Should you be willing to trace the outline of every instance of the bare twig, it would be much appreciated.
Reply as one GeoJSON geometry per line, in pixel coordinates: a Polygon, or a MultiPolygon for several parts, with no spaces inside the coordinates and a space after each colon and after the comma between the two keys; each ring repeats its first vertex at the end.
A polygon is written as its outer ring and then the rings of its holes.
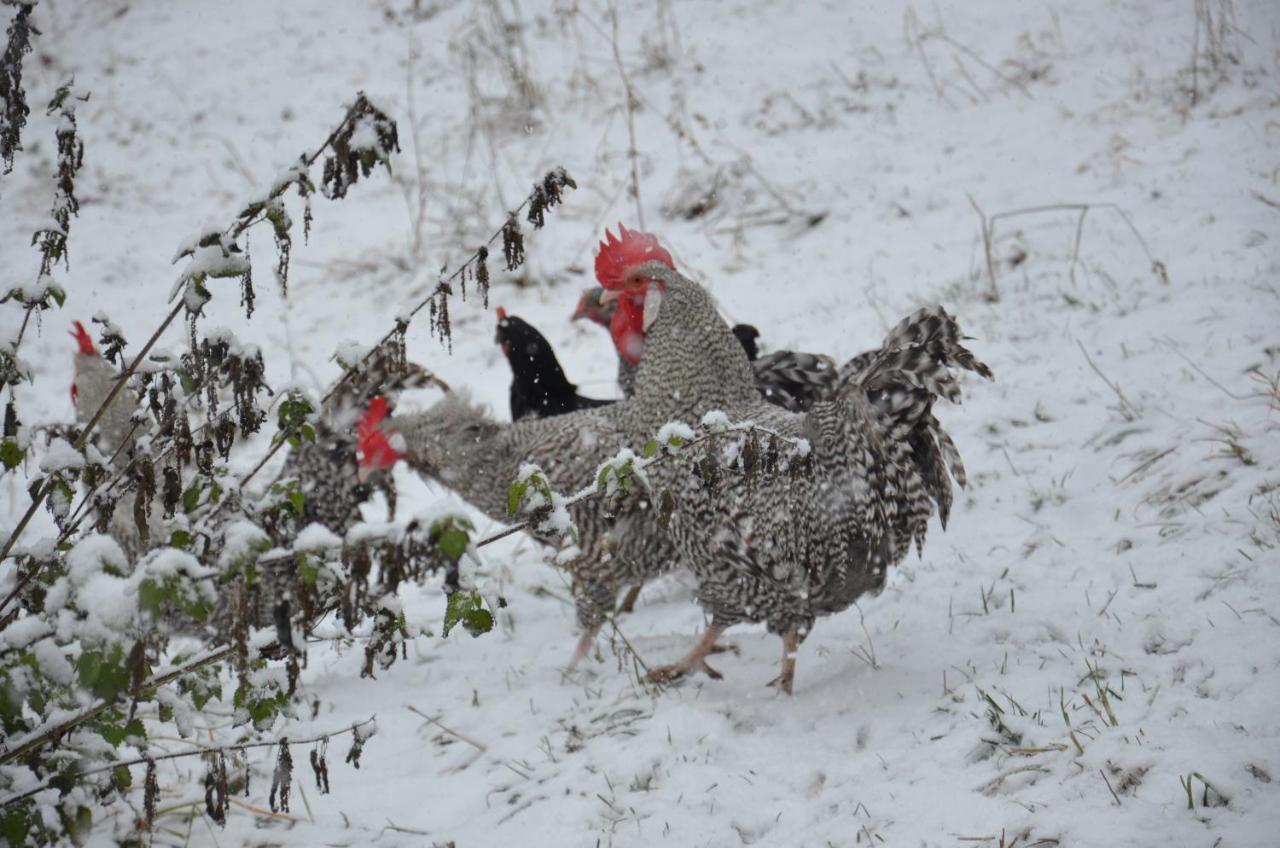
{"type": "Polygon", "coordinates": [[[1077,344],[1092,369],[1116,395],[1120,401],[1122,414],[1130,422],[1140,417],[1140,413],[1128,400],[1120,388],[1107,377],[1094,362],[1081,342],[1077,338],[1077,344]]]}
{"type": "MultiPolygon", "coordinates": [[[[182,751],[159,755],[140,757],[131,760],[115,761],[105,766],[77,773],[80,778],[111,771],[117,768],[216,753],[223,753],[261,747],[270,747],[280,744],[278,740],[274,740],[245,743],[235,743],[219,746],[197,747],[182,751]]],[[[315,743],[348,733],[354,732],[360,728],[373,722],[376,717],[371,715],[369,718],[338,730],[326,732],[306,739],[288,739],[290,745],[302,745],[315,743]]],[[[0,801],[0,809],[32,796],[46,789],[55,781],[61,778],[60,774],[46,780],[41,786],[0,801]]]]}
{"type": "Polygon", "coordinates": [[[994,294],[996,290],[996,274],[993,248],[997,223],[1011,218],[1055,212],[1074,212],[1078,213],[1073,241],[1072,254],[1069,272],[1073,283],[1075,279],[1075,268],[1079,261],[1079,253],[1083,238],[1083,228],[1089,210],[1096,209],[1112,211],[1120,217],[1144,253],[1152,271],[1161,282],[1168,283],[1168,273],[1164,263],[1154,257],[1145,239],[1137,228],[1128,212],[1116,204],[1107,202],[1091,203],[1055,203],[1004,211],[987,217],[971,196],[970,203],[979,215],[983,236],[988,277],[994,294]]]}
{"type": "Polygon", "coordinates": [[[634,116],[637,102],[620,53],[618,27],[618,12],[616,3],[611,3],[609,10],[611,25],[611,44],[614,61],[623,84],[626,100],[626,110],[629,139],[628,157],[630,165],[631,193],[635,204],[637,219],[640,229],[645,229],[645,224],[641,199],[637,162],[638,156],[634,116]]]}
{"type": "MultiPolygon", "coordinates": [[[[444,291],[448,291],[450,283],[458,280],[479,261],[488,256],[488,248],[502,238],[507,228],[505,224],[499,228],[452,273],[442,279],[436,289],[413,307],[403,318],[407,321],[415,317],[444,291]]],[[[280,449],[285,442],[281,440],[272,446],[260,461],[239,481],[238,486],[242,489],[280,449]]],[[[399,322],[396,327],[387,332],[374,346],[361,362],[361,366],[368,362],[391,340],[404,328],[399,322]]],[[[320,400],[322,406],[334,397],[359,369],[353,368],[346,371],[320,400]]],[[[534,196],[530,195],[510,214],[509,218],[516,218],[533,202],[534,196]]],[[[223,500],[212,514],[217,514],[227,501],[223,500]]]]}

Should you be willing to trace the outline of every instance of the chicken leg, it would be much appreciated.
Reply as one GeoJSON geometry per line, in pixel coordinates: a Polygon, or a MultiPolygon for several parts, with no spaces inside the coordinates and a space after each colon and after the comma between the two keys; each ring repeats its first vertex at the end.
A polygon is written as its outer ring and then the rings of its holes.
{"type": "Polygon", "coordinates": [[[795,674],[796,656],[800,642],[799,632],[793,629],[782,636],[783,646],[783,655],[781,673],[769,683],[769,687],[776,687],[782,692],[788,695],[792,695],[795,674]]]}
{"type": "Polygon", "coordinates": [[[629,613],[633,612],[635,604],[643,585],[638,584],[629,588],[618,608],[618,613],[629,613]]]}
{"type": "Polygon", "coordinates": [[[656,667],[648,675],[648,679],[653,682],[666,683],[696,672],[703,672],[713,679],[721,679],[722,675],[707,664],[706,658],[717,646],[717,640],[724,630],[710,625],[688,654],[678,662],[671,665],[656,667]]]}
{"type": "Polygon", "coordinates": [[[590,653],[600,629],[600,624],[584,628],[573,654],[565,669],[566,673],[574,671],[578,664],[590,653]]]}

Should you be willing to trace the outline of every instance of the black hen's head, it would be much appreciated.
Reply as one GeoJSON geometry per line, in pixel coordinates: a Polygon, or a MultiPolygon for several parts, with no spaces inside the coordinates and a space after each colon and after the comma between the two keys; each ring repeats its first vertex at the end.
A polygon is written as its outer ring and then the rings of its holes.
{"type": "Polygon", "coordinates": [[[499,307],[496,340],[512,368],[513,378],[511,395],[513,420],[518,420],[526,414],[554,414],[573,408],[576,397],[576,387],[569,382],[547,339],[530,324],[499,307]]]}
{"type": "Polygon", "coordinates": [[[749,360],[754,361],[758,358],[758,349],[756,340],[760,335],[758,329],[751,325],[747,324],[738,324],[732,327],[732,331],[739,341],[747,354],[749,360]]]}
{"type": "Polygon", "coordinates": [[[548,341],[536,328],[517,316],[510,315],[499,306],[495,341],[501,347],[515,374],[542,378],[555,377],[564,378],[563,372],[548,341]]]}

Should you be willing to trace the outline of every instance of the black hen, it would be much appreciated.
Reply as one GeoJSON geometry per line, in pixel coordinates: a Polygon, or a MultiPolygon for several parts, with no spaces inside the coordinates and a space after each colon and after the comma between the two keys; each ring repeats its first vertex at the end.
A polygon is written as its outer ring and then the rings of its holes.
{"type": "Polygon", "coordinates": [[[575,385],[569,382],[548,341],[537,329],[518,317],[508,314],[499,306],[496,339],[509,363],[513,374],[510,390],[511,420],[518,421],[526,417],[550,417],[578,410],[608,405],[614,401],[588,398],[578,394],[575,385]]]}

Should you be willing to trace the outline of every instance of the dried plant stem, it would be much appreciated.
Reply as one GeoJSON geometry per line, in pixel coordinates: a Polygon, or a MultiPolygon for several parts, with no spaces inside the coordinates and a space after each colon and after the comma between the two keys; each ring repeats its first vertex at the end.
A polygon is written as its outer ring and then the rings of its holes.
{"type": "Polygon", "coordinates": [[[445,732],[468,744],[482,752],[487,752],[488,746],[443,724],[438,718],[430,716],[412,705],[408,705],[408,709],[421,717],[427,721],[435,725],[445,732]]]}
{"type": "MultiPolygon", "coordinates": [[[[104,401],[95,412],[74,445],[76,451],[83,451],[95,427],[158,340],[185,308],[185,302],[179,298],[170,311],[115,383],[104,401]]],[[[0,562],[7,558],[34,515],[55,487],[51,478],[46,480],[0,550],[0,562]]],[[[348,110],[339,124],[329,135],[321,146],[308,156],[303,157],[303,167],[309,168],[334,141],[355,115],[358,104],[363,101],[363,97],[359,97],[348,110]]],[[[264,211],[250,218],[239,219],[224,231],[233,242],[250,227],[267,219],[264,211]]],[[[0,604],[0,613],[34,577],[40,571],[38,566],[30,572],[0,604]]]]}
{"type": "MultiPolygon", "coordinates": [[[[105,766],[78,773],[81,778],[110,771],[117,768],[216,753],[225,753],[255,748],[276,746],[280,742],[273,740],[215,746],[196,747],[183,751],[113,762],[105,766]]],[[[288,739],[290,745],[314,744],[338,736],[354,732],[360,728],[373,722],[376,717],[372,715],[368,718],[337,730],[320,734],[304,739],[288,739]]],[[[44,791],[58,776],[47,780],[39,787],[0,801],[0,809],[44,791]]]]}
{"type": "Polygon", "coordinates": [[[618,16],[616,3],[611,3],[609,11],[611,24],[611,44],[614,61],[623,84],[626,101],[627,124],[629,139],[628,156],[630,164],[631,193],[635,206],[637,219],[640,229],[646,229],[641,198],[638,171],[638,152],[634,116],[637,103],[620,51],[618,28],[618,16]]]}
{"type": "MultiPolygon", "coordinates": [[[[54,724],[27,736],[13,747],[0,751],[0,764],[7,764],[20,759],[50,741],[58,739],[71,730],[101,714],[123,698],[104,700],[82,709],[54,724]]],[[[190,660],[177,668],[163,674],[150,678],[142,683],[140,690],[148,690],[160,687],[201,668],[224,659],[235,651],[237,647],[233,645],[219,648],[190,660]]]]}
{"type": "Polygon", "coordinates": [[[1128,400],[1121,389],[1105,375],[1094,362],[1081,342],[1077,339],[1077,344],[1085,358],[1091,368],[1116,395],[1121,404],[1121,410],[1126,420],[1133,421],[1140,417],[1140,413],[1128,400]]]}
{"type": "Polygon", "coordinates": [[[998,299],[993,244],[994,246],[996,225],[999,221],[1016,217],[1056,212],[1074,212],[1078,214],[1073,241],[1069,272],[1071,280],[1075,283],[1075,269],[1079,262],[1080,249],[1083,239],[1083,229],[1088,212],[1093,209],[1112,211],[1120,217],[1144,253],[1153,273],[1162,281],[1167,283],[1167,270],[1162,262],[1153,256],[1145,239],[1137,228],[1128,212],[1116,204],[1107,202],[1093,203],[1056,203],[1010,210],[987,216],[970,195],[969,202],[980,218],[987,272],[993,301],[998,299]]]}
{"type": "MultiPolygon", "coordinates": [[[[690,148],[697,157],[707,166],[716,166],[716,162],[701,146],[695,137],[670,115],[659,109],[654,108],[652,102],[634,84],[630,84],[629,96],[652,113],[664,116],[664,120],[671,132],[679,139],[689,144],[690,148]]],[[[586,23],[598,35],[602,38],[610,38],[609,34],[598,24],[587,15],[579,15],[578,18],[586,23]]],[[[616,36],[612,39],[616,45],[616,36]]]]}
{"type": "MultiPolygon", "coordinates": [[[[488,248],[502,237],[506,226],[505,224],[493,233],[480,248],[476,249],[454,272],[442,279],[439,286],[410,310],[406,317],[410,319],[414,318],[434,300],[442,288],[457,280],[484,255],[488,255],[488,248]]],[[[238,486],[242,489],[280,449],[285,442],[283,440],[273,445],[257,464],[239,481],[238,486]]],[[[320,401],[322,406],[334,397],[337,392],[350,380],[357,369],[348,369],[333,385],[320,401]]],[[[374,357],[379,349],[402,331],[399,325],[386,333],[364,358],[360,364],[366,363],[374,357]]],[[[511,218],[516,218],[528,207],[532,200],[532,196],[526,198],[511,214],[511,218]]],[[[215,515],[221,510],[223,501],[211,515],[215,515]]]]}

